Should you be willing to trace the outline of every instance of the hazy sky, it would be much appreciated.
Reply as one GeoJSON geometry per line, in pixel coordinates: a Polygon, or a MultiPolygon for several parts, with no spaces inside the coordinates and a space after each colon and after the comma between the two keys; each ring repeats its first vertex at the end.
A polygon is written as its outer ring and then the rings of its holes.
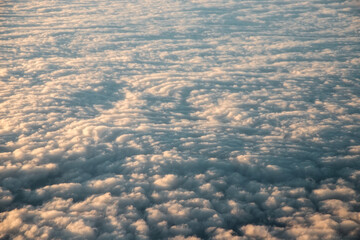
{"type": "Polygon", "coordinates": [[[75,1],[53,0],[0,1],[0,239],[228,239],[360,239],[360,3],[356,0],[306,0],[298,2],[291,0],[246,1],[236,0],[139,0],[127,1],[83,0],[75,1]]]}

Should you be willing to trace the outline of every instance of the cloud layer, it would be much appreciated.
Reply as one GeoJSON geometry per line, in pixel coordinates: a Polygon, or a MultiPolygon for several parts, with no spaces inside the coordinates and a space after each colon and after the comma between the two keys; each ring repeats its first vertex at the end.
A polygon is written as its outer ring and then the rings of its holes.
{"type": "Polygon", "coordinates": [[[162,0],[136,1],[97,1],[85,0],[72,2],[54,0],[50,1],[3,1],[0,6],[0,239],[277,239],[358,239],[360,235],[360,81],[359,5],[357,1],[249,1],[168,1],[162,0]]]}

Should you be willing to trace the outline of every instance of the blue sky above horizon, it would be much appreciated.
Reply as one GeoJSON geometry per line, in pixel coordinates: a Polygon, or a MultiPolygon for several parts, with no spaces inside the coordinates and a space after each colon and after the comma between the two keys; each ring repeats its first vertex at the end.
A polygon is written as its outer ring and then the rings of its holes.
{"type": "Polygon", "coordinates": [[[355,0],[341,1],[309,0],[298,2],[288,0],[278,1],[197,0],[99,1],[24,0],[20,1],[1,1],[0,9],[0,239],[278,239],[358,239],[360,235],[360,80],[360,2],[355,0]]]}

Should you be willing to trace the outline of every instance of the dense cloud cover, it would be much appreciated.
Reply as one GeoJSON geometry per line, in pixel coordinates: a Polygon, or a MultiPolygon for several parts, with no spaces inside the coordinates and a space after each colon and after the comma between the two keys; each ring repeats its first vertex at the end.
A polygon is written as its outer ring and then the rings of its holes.
{"type": "Polygon", "coordinates": [[[266,1],[210,0],[177,1],[173,0],[125,1],[86,0],[74,1],[49,0],[41,1],[5,1],[0,4],[0,239],[9,239],[285,239],[360,239],[360,38],[360,6],[357,0],[342,1],[312,0],[303,1],[283,0],[266,1]]]}

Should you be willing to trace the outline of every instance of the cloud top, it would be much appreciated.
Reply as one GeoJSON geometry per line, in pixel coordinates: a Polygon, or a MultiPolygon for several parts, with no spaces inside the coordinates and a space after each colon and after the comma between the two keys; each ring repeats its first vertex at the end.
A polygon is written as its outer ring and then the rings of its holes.
{"type": "Polygon", "coordinates": [[[309,0],[298,3],[291,1],[88,1],[65,2],[55,1],[0,2],[1,16],[0,61],[0,238],[9,239],[300,239],[358,239],[360,235],[359,195],[360,177],[360,98],[359,71],[360,55],[358,29],[360,20],[357,1],[334,2],[309,0]]]}

